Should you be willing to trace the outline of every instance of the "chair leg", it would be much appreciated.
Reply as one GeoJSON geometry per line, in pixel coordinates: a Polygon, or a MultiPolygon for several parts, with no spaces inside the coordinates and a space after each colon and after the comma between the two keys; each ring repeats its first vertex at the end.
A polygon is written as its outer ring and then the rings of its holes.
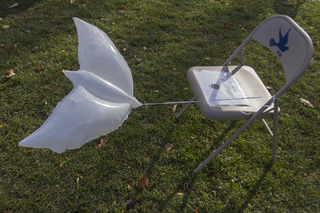
{"type": "MultiPolygon", "coordinates": [[[[242,132],[246,129],[245,128],[249,126],[262,112],[271,104],[272,104],[274,98],[272,97],[269,101],[254,114],[246,121],[244,125],[239,128],[233,135],[226,140],[224,144],[223,144],[201,164],[192,172],[195,174],[196,174],[202,169],[215,157],[225,148],[242,132]]],[[[275,106],[275,115],[274,120],[277,123],[278,120],[278,104],[279,106],[278,98],[276,98],[274,106],[275,106]]],[[[276,123],[276,127],[274,124],[274,131],[275,129],[274,136],[275,142],[276,144],[277,129],[277,125],[276,123]]],[[[273,148],[273,150],[276,150],[276,145],[273,148]]],[[[276,155],[274,154],[273,154],[274,156],[276,155]]]]}
{"type": "MultiPolygon", "coordinates": [[[[176,117],[178,119],[185,113],[190,106],[191,106],[192,102],[188,103],[176,117]]],[[[195,101],[196,99],[194,96],[193,99],[190,101],[195,101]]]]}
{"type": "Polygon", "coordinates": [[[274,111],[273,128],[273,138],[272,136],[273,140],[272,153],[272,161],[275,162],[276,162],[276,158],[277,142],[278,125],[279,110],[278,112],[279,100],[278,98],[277,98],[274,103],[274,111]]]}

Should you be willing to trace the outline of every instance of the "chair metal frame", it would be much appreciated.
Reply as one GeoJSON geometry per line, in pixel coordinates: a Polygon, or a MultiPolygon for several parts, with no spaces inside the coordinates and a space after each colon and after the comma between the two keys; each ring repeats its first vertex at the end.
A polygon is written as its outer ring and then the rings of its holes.
{"type": "MultiPolygon", "coordinates": [[[[261,119],[268,132],[272,138],[273,142],[272,149],[272,161],[275,162],[276,160],[277,140],[278,128],[279,106],[279,97],[297,80],[298,80],[308,67],[311,60],[313,51],[313,47],[311,39],[307,33],[293,20],[289,17],[284,15],[277,15],[269,18],[262,22],[244,41],[236,50],[225,62],[222,66],[227,67],[230,62],[237,56],[240,54],[241,66],[245,66],[245,58],[244,47],[253,39],[261,43],[277,54],[280,60],[281,55],[274,49],[267,45],[265,41],[261,41],[259,36],[263,35],[259,31],[265,31],[264,26],[278,20],[282,21],[287,24],[292,26],[289,30],[293,27],[302,39],[303,37],[305,44],[305,51],[304,59],[301,63],[296,71],[292,74],[291,70],[287,68],[291,68],[287,61],[281,61],[286,75],[286,84],[278,91],[257,111],[248,117],[244,125],[241,127],[228,139],[212,154],[200,165],[194,170],[194,173],[198,173],[202,169],[215,157],[225,148],[243,131],[255,120],[260,118],[258,117],[263,114],[267,108],[273,105],[273,130],[271,130],[267,123],[263,118],[261,119]],[[260,35],[256,35],[257,31],[260,35]]],[[[182,110],[177,116],[178,120],[196,100],[196,95],[182,110]]],[[[281,26],[280,28],[279,39],[279,44],[281,37],[281,26]]],[[[235,119],[238,120],[244,120],[242,119],[235,119]]]]}

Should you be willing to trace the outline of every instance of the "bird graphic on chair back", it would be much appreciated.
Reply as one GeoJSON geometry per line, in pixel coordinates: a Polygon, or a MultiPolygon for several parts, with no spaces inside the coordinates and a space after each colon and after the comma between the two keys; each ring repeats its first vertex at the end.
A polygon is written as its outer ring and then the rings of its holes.
{"type": "Polygon", "coordinates": [[[281,28],[280,26],[279,33],[279,43],[275,42],[274,38],[271,38],[269,42],[271,48],[271,46],[276,46],[282,51],[280,52],[284,52],[290,49],[289,48],[288,46],[287,46],[289,33],[291,29],[291,28],[289,29],[285,35],[284,37],[281,32],[281,28]]]}

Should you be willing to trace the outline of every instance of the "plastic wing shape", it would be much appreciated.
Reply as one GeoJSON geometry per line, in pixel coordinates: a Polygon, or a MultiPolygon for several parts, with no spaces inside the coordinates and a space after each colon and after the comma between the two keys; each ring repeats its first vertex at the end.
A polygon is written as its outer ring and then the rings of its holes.
{"type": "Polygon", "coordinates": [[[120,127],[127,118],[133,108],[141,107],[141,103],[133,96],[133,82],[131,72],[126,62],[112,42],[106,34],[98,28],[78,18],[74,18],[79,40],[78,54],[80,66],[79,71],[65,71],[65,75],[71,80],[74,86],[73,90],[59,103],[45,122],[40,128],[19,143],[20,146],[38,148],[49,148],[55,152],[61,153],[68,149],[75,149],[96,138],[109,133],[120,127]]]}

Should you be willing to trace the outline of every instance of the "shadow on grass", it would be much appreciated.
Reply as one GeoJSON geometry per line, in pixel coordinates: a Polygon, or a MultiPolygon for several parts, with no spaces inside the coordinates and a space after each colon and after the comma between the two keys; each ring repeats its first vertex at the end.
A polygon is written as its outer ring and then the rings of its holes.
{"type": "Polygon", "coordinates": [[[19,1],[19,2],[18,6],[9,8],[11,6],[16,2],[12,1],[6,0],[1,0],[0,5],[0,17],[3,18],[4,18],[9,15],[18,15],[32,7],[37,4],[42,2],[44,0],[27,0],[19,1]]]}
{"type": "MultiPolygon", "coordinates": [[[[182,181],[176,186],[175,190],[168,195],[159,205],[158,211],[162,212],[171,199],[173,199],[176,194],[182,191],[184,191],[185,192],[183,198],[182,203],[180,207],[180,211],[182,212],[186,209],[189,197],[193,190],[196,179],[198,176],[198,174],[194,174],[192,170],[182,178],[182,181]]],[[[218,142],[219,145],[221,140],[222,141],[229,132],[236,126],[237,122],[238,121],[231,121],[230,125],[224,130],[216,140],[217,142],[208,149],[203,155],[204,157],[209,156],[211,150],[215,148],[218,142]]],[[[154,166],[157,162],[158,161],[161,154],[165,149],[166,148],[159,148],[158,152],[156,156],[151,163],[150,166],[147,171],[147,174],[151,174],[154,166]]],[[[171,128],[165,138],[163,142],[168,143],[172,142],[171,137],[174,128],[171,128]]],[[[201,162],[202,157],[199,161],[199,165],[201,162]]],[[[164,147],[163,143],[160,147],[164,147]]],[[[178,120],[175,122],[177,123],[180,121],[178,120]]]]}
{"type": "MultiPolygon", "coordinates": [[[[271,170],[273,164],[272,160],[265,165],[263,174],[261,175],[259,179],[256,183],[252,188],[251,191],[248,192],[248,196],[246,200],[242,203],[241,207],[237,210],[236,211],[238,212],[242,212],[249,206],[247,205],[251,203],[251,201],[257,193],[257,192],[260,188],[260,187],[265,179],[270,170],[271,170]]],[[[225,209],[225,212],[235,211],[236,210],[229,209],[231,208],[228,204],[225,209]]]]}
{"type": "Polygon", "coordinates": [[[164,199],[159,205],[159,210],[160,212],[164,211],[165,208],[167,203],[178,193],[182,191],[180,190],[185,188],[185,185],[188,185],[188,189],[187,193],[184,194],[181,207],[180,209],[182,213],[184,211],[187,205],[189,196],[192,192],[193,187],[195,183],[196,177],[197,179],[198,174],[193,174],[193,172],[191,170],[183,179],[173,192],[164,199]]]}
{"type": "Polygon", "coordinates": [[[300,6],[306,2],[306,0],[297,0],[293,2],[291,0],[290,2],[287,0],[275,0],[274,3],[274,10],[279,14],[284,14],[289,16],[294,19],[298,13],[299,11],[300,6]]]}

